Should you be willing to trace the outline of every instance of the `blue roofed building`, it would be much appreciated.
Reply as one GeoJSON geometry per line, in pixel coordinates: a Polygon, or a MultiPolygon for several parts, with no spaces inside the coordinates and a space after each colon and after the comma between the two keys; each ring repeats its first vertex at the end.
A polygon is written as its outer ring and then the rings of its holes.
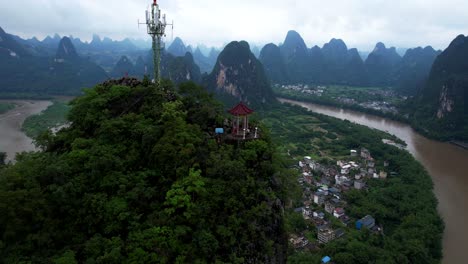
{"type": "Polygon", "coordinates": [[[322,258],[322,263],[329,263],[331,260],[332,259],[328,256],[324,256],[326,257],[322,258]]]}
{"type": "Polygon", "coordinates": [[[372,229],[375,225],[375,220],[372,216],[368,215],[363,218],[357,221],[356,224],[356,229],[360,230],[363,228],[372,229]]]}

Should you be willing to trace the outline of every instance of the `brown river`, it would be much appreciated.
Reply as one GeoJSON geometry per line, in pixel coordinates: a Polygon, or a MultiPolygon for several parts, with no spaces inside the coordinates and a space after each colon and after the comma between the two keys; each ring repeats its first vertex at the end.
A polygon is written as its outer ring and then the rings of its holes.
{"type": "Polygon", "coordinates": [[[312,111],[341,119],[346,119],[353,122],[393,134],[403,140],[407,143],[407,149],[428,171],[434,183],[434,190],[439,202],[438,209],[445,222],[445,230],[443,244],[443,249],[444,257],[442,263],[468,263],[468,151],[457,146],[428,139],[415,132],[410,126],[383,118],[353,111],[284,99],[279,101],[302,106],[312,111]]]}
{"type": "Polygon", "coordinates": [[[0,115],[0,152],[7,152],[7,161],[10,161],[14,159],[16,153],[24,151],[30,151],[35,150],[32,140],[21,131],[21,127],[25,119],[29,116],[37,114],[46,109],[53,102],[47,101],[19,100],[0,100],[3,103],[11,103],[17,105],[14,109],[0,115]]]}

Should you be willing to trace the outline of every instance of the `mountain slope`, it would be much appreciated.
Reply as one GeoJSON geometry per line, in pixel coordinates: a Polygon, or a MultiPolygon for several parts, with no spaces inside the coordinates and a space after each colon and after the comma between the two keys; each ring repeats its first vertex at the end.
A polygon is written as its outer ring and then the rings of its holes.
{"type": "Polygon", "coordinates": [[[200,71],[203,73],[210,73],[213,69],[214,66],[216,62],[214,59],[214,61],[204,55],[201,51],[199,47],[197,47],[193,54],[194,59],[196,63],[200,68],[200,71]]]}
{"type": "Polygon", "coordinates": [[[340,39],[332,39],[330,42],[325,44],[322,50],[324,65],[322,72],[326,79],[326,83],[359,86],[364,86],[368,84],[367,77],[367,72],[363,62],[356,48],[349,50],[344,41],[340,39]]]}
{"type": "Polygon", "coordinates": [[[287,83],[288,78],[285,64],[284,64],[280,49],[279,47],[272,43],[270,43],[263,48],[260,53],[259,60],[262,64],[264,68],[266,74],[273,83],[287,83]]]}
{"type": "MultiPolygon", "coordinates": [[[[176,57],[173,55],[163,51],[161,58],[161,68],[162,78],[168,79],[177,84],[190,81],[197,83],[201,83],[201,74],[200,69],[194,60],[192,55],[190,53],[186,53],[183,57],[176,57]]],[[[147,71],[150,78],[154,78],[153,52],[151,50],[144,59],[146,59],[147,71]]],[[[135,74],[138,76],[143,76],[145,72],[136,72],[135,74]]]]}
{"type": "Polygon", "coordinates": [[[135,72],[134,66],[132,62],[125,56],[123,56],[117,63],[112,71],[110,75],[115,78],[120,78],[128,75],[132,76],[135,72]]]}
{"type": "Polygon", "coordinates": [[[167,48],[167,52],[177,57],[184,56],[188,50],[187,49],[187,48],[183,42],[179,37],[176,37],[169,47],[167,48]]]}
{"type": "Polygon", "coordinates": [[[204,82],[209,91],[215,92],[220,99],[228,105],[243,101],[256,106],[260,106],[266,103],[270,103],[275,101],[275,99],[262,64],[256,58],[250,50],[249,44],[244,41],[235,41],[228,44],[219,56],[215,67],[212,73],[205,78],[204,82]]]}
{"type": "Polygon", "coordinates": [[[285,63],[288,75],[291,82],[295,83],[306,82],[306,83],[310,82],[313,78],[311,75],[311,66],[308,54],[309,52],[307,47],[304,41],[300,35],[295,31],[290,30],[287,35],[283,44],[280,48],[284,63],[285,63]]]}
{"type": "Polygon", "coordinates": [[[193,57],[191,53],[187,52],[184,57],[175,57],[170,54],[165,54],[164,61],[167,62],[163,65],[162,70],[163,76],[169,79],[175,83],[178,84],[185,82],[192,81],[196,83],[201,83],[201,74],[199,66],[195,62],[193,57]]]}
{"type": "Polygon", "coordinates": [[[67,37],[63,37],[59,43],[59,45],[56,54],[56,59],[71,60],[79,59],[77,58],[79,57],[73,44],[72,43],[71,39],[67,37]]]}
{"type": "Polygon", "coordinates": [[[396,67],[401,60],[401,58],[394,47],[388,48],[382,43],[380,42],[376,44],[375,48],[369,55],[365,62],[366,67],[369,75],[370,84],[374,86],[392,86],[395,82],[393,75],[394,70],[395,71],[396,67]]]}
{"type": "Polygon", "coordinates": [[[0,56],[7,57],[17,57],[17,56],[21,57],[30,56],[30,55],[22,45],[9,35],[0,27],[0,56]]]}
{"type": "Polygon", "coordinates": [[[436,58],[441,52],[440,51],[436,51],[431,47],[429,46],[424,49],[420,47],[412,49],[408,49],[404,56],[395,73],[395,78],[397,81],[397,90],[401,93],[407,95],[415,95],[418,91],[422,89],[426,82],[430,72],[432,66],[436,58]]]}
{"type": "Polygon", "coordinates": [[[65,37],[58,43],[56,50],[56,57],[51,58],[45,57],[23,56],[8,56],[3,58],[0,62],[0,79],[3,83],[0,87],[0,92],[5,93],[20,93],[43,94],[74,95],[80,94],[83,88],[92,86],[107,79],[108,77],[105,71],[101,68],[88,60],[78,56],[74,47],[69,38],[65,37]]]}
{"type": "Polygon", "coordinates": [[[434,62],[426,85],[418,94],[414,108],[415,111],[413,119],[419,126],[424,128],[442,138],[447,139],[456,139],[468,141],[468,41],[468,37],[461,35],[454,39],[447,49],[438,56],[434,62]]]}

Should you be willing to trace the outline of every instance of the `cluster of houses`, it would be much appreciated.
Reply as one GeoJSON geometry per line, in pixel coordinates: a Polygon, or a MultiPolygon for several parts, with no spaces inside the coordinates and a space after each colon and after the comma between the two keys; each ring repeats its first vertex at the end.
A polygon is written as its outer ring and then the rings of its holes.
{"type": "Polygon", "coordinates": [[[290,90],[299,92],[304,94],[315,95],[320,97],[322,96],[324,91],[327,88],[324,86],[315,86],[315,87],[307,85],[308,84],[296,84],[292,85],[278,85],[275,87],[279,87],[286,90],[290,90]]]}
{"type": "Polygon", "coordinates": [[[353,104],[357,104],[357,101],[355,99],[342,97],[337,97],[336,99],[339,103],[351,105],[353,104]]]}
{"type": "Polygon", "coordinates": [[[371,109],[385,113],[389,113],[398,114],[398,109],[390,103],[383,101],[384,102],[378,101],[370,101],[372,102],[368,102],[360,103],[359,105],[364,108],[371,109]]]}
{"type": "MultiPolygon", "coordinates": [[[[354,228],[353,222],[355,224],[355,228],[359,230],[364,227],[373,230],[378,231],[373,217],[369,215],[355,222],[346,214],[346,210],[347,202],[342,194],[352,189],[363,190],[368,189],[366,182],[371,178],[383,180],[387,178],[387,171],[377,169],[376,162],[367,149],[361,148],[358,154],[358,150],[350,150],[350,155],[349,159],[336,161],[336,165],[323,165],[313,160],[308,156],[304,157],[298,164],[301,174],[298,179],[299,184],[303,187],[303,207],[296,208],[295,211],[302,214],[305,220],[312,224],[316,227],[317,235],[317,240],[319,244],[325,244],[333,240],[341,237],[345,235],[345,228],[354,228]],[[332,222],[339,221],[342,227],[334,230],[332,222]]],[[[298,249],[310,244],[304,236],[295,236],[291,241],[292,245],[298,249]]],[[[388,167],[389,163],[386,160],[383,164],[383,168],[388,167]]]]}

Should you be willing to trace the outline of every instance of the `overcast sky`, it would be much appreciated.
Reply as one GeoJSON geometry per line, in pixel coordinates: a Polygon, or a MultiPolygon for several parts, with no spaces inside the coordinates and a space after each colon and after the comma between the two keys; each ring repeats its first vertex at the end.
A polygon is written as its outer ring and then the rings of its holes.
{"type": "MultiPolygon", "coordinates": [[[[291,0],[287,1],[271,0],[159,0],[160,7],[175,24],[173,36],[180,36],[186,43],[194,45],[204,43],[209,46],[220,46],[232,40],[246,40],[254,44],[260,45],[272,42],[277,44],[282,42],[288,30],[293,29],[300,33],[309,47],[316,45],[321,46],[332,38],[341,38],[346,42],[349,48],[356,47],[363,51],[372,50],[376,42],[382,41],[388,46],[405,48],[430,45],[438,49],[444,49],[458,34],[468,34],[468,0],[462,0],[333,0],[291,0]]],[[[41,40],[48,34],[72,35],[87,40],[91,39],[93,33],[117,39],[128,37],[137,38],[149,38],[144,27],[137,28],[137,19],[144,19],[144,11],[152,0],[0,0],[0,25],[7,32],[29,38],[36,35],[41,40]]],[[[171,40],[171,30],[167,31],[168,42],[171,40]]]]}

